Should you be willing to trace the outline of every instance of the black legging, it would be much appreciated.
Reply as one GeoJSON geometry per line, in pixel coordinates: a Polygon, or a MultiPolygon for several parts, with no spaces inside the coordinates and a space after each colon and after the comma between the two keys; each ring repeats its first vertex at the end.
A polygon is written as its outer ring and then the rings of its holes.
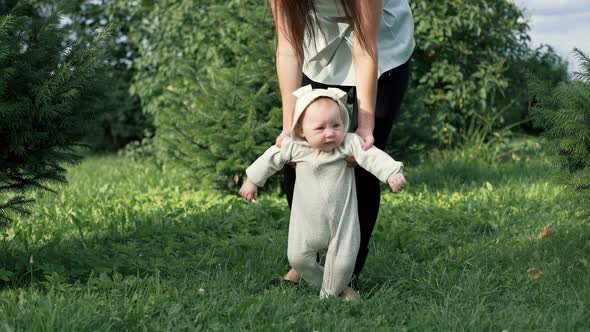
{"type": "MultiPolygon", "coordinates": [[[[375,141],[374,145],[383,150],[386,143],[394,122],[399,114],[401,102],[407,88],[410,74],[409,61],[400,66],[384,73],[379,77],[375,113],[375,125],[373,134],[375,141]]],[[[358,277],[364,266],[368,253],[368,244],[374,228],[378,214],[380,203],[380,193],[379,180],[361,167],[355,167],[355,174],[357,193],[360,230],[360,245],[353,274],[358,277]]],[[[295,169],[287,165],[284,169],[283,187],[287,197],[289,206],[291,209],[295,180],[295,169]]],[[[313,88],[320,88],[337,87],[349,93],[351,87],[330,85],[314,82],[303,74],[302,86],[311,84],[313,88]]],[[[351,122],[351,128],[353,132],[357,129],[358,123],[356,91],[353,87],[353,112],[351,122]]]]}

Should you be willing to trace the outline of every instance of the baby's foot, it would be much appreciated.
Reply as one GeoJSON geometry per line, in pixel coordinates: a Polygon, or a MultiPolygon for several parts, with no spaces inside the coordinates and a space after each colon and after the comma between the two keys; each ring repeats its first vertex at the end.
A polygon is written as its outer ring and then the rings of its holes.
{"type": "Polygon", "coordinates": [[[352,288],[347,286],[343,290],[340,295],[341,298],[346,302],[353,302],[360,301],[360,297],[359,293],[352,288]]]}

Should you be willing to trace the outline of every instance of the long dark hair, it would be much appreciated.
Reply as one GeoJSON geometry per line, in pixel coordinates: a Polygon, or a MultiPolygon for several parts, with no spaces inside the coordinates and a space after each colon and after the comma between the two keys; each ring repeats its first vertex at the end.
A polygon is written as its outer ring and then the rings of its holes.
{"type": "MultiPolygon", "coordinates": [[[[293,46],[299,59],[303,59],[304,54],[303,45],[305,32],[309,33],[312,40],[315,40],[317,36],[316,32],[320,30],[317,25],[317,13],[314,0],[272,0],[274,9],[275,24],[278,24],[277,19],[280,15],[284,24],[284,28],[287,34],[287,39],[293,46]]],[[[339,0],[348,21],[353,27],[355,35],[363,49],[368,52],[371,56],[374,56],[374,51],[368,47],[365,31],[362,27],[362,19],[358,3],[358,0],[339,0]]]]}

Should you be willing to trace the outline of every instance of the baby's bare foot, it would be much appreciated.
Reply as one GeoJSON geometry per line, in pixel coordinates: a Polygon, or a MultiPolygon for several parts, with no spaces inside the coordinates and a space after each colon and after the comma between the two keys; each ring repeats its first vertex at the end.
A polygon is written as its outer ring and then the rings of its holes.
{"type": "Polygon", "coordinates": [[[360,301],[361,299],[359,293],[350,287],[345,287],[341,293],[340,296],[345,302],[353,302],[360,301]]]}

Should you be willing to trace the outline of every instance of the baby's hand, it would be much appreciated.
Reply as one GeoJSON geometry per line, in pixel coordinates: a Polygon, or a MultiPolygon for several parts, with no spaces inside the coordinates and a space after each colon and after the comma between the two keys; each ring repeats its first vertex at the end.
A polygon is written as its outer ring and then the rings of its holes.
{"type": "Polygon", "coordinates": [[[242,186],[239,192],[240,194],[246,201],[251,202],[257,198],[257,194],[258,194],[257,190],[257,186],[251,181],[250,180],[246,180],[242,186]]]}
{"type": "Polygon", "coordinates": [[[400,192],[404,187],[407,183],[407,182],[403,174],[399,173],[390,176],[387,181],[391,188],[393,192],[400,192]]]}

